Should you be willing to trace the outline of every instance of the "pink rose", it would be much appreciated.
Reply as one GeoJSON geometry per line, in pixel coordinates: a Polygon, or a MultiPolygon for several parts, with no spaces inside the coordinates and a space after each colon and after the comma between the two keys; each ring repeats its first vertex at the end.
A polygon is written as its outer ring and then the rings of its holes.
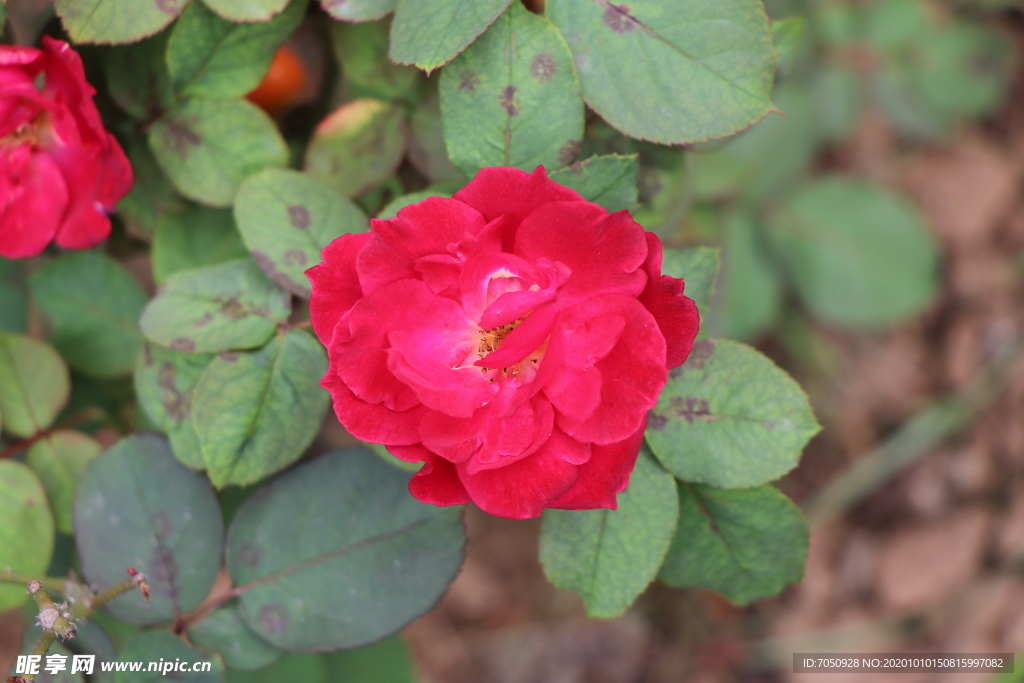
{"type": "Polygon", "coordinates": [[[697,306],[683,294],[683,280],[661,275],[662,243],[623,211],[612,214],[547,178],[543,167],[530,174],[511,168],[486,168],[451,199],[431,198],[405,208],[392,220],[373,220],[371,233],[342,235],[323,251],[324,262],[306,271],[312,284],[311,314],[314,330],[329,349],[330,367],[321,384],[331,393],[338,418],[358,439],[385,445],[398,459],[425,464],[410,482],[410,491],[419,500],[440,506],[474,502],[490,514],[517,519],[535,517],[547,507],[569,509],[616,508],[616,494],[625,488],[641,445],[647,417],[666,381],[668,370],[685,361],[699,325],[697,306]]]}
{"type": "Polygon", "coordinates": [[[132,168],[115,138],[105,130],[93,100],[94,89],[86,82],[81,58],[64,42],[43,37],[44,51],[26,47],[0,45],[0,257],[23,258],[38,255],[52,240],[65,249],[91,248],[105,239],[111,230],[108,213],[133,184],[132,168]],[[37,78],[42,74],[43,88],[37,87],[37,78]]]}

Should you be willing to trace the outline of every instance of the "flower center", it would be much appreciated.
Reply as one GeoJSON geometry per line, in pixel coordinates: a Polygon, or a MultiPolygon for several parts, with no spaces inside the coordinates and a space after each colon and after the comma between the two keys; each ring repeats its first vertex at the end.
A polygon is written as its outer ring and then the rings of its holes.
{"type": "Polygon", "coordinates": [[[497,350],[502,342],[525,318],[519,318],[518,320],[503,326],[480,331],[480,340],[477,351],[478,358],[482,358],[497,350]]]}

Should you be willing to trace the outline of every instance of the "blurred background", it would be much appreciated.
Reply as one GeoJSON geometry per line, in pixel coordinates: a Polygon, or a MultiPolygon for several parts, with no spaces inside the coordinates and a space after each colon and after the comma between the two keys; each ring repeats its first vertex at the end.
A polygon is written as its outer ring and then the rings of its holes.
{"type": "MultiPolygon", "coordinates": [[[[623,618],[587,621],[580,598],[549,585],[536,558],[539,521],[513,522],[468,509],[468,562],[443,602],[370,657],[365,680],[377,683],[579,683],[780,682],[818,677],[791,673],[793,652],[1024,652],[1024,194],[1024,11],[1020,0],[770,0],[765,4],[776,25],[780,57],[775,113],[736,138],[684,150],[627,140],[591,113],[579,160],[607,152],[641,155],[638,220],[672,246],[721,245],[724,267],[701,335],[750,341],[796,377],[808,392],[824,431],[811,442],[799,468],[778,484],[804,508],[813,530],[805,580],[775,598],[738,609],[712,592],[673,590],[655,582],[623,618]]],[[[368,96],[403,104],[410,121],[379,120],[381,140],[405,142],[351,152],[386,172],[356,198],[369,215],[391,215],[407,196],[448,191],[464,183],[445,155],[434,77],[386,63],[387,22],[346,26],[313,15],[290,40],[283,92],[267,101],[299,155],[317,122],[339,104],[368,96]]],[[[146,246],[160,222],[129,199],[121,204],[113,249],[150,288],[155,283],[146,246]]],[[[228,681],[333,681],[328,659],[295,654],[256,674],[231,672],[228,681]]],[[[16,265],[0,262],[1,329],[34,324],[16,265]]],[[[132,425],[131,389],[76,377],[75,391],[112,406],[132,425]]],[[[11,0],[12,34],[32,35],[53,18],[48,2],[11,0]]],[[[831,674],[829,681],[994,681],[994,674],[831,674]]],[[[0,671],[21,646],[21,613],[0,618],[0,671]]],[[[320,451],[353,442],[331,415],[316,444],[320,451]]],[[[127,142],[141,184],[146,184],[147,151],[127,142]]],[[[113,110],[119,94],[99,86],[100,106],[113,110]]],[[[999,683],[1024,680],[1020,673],[999,678],[999,683]]],[[[82,47],[88,70],[91,47],[82,47]]]]}

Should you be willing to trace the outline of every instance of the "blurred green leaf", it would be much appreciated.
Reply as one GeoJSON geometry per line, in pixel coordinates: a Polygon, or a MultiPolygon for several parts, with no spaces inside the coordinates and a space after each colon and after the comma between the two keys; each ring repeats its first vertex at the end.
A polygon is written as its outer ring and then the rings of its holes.
{"type": "MultiPolygon", "coordinates": [[[[234,5],[239,14],[264,8],[269,4],[284,5],[278,0],[247,0],[243,3],[233,0],[220,0],[216,3],[194,2],[184,11],[172,30],[167,44],[166,61],[172,83],[176,92],[198,97],[227,98],[241,97],[257,87],[267,72],[277,48],[298,26],[305,14],[307,0],[293,0],[285,10],[269,21],[260,18],[254,23],[234,23],[213,13],[234,5]]],[[[253,22],[255,18],[233,20],[253,22]]]]}
{"type": "Polygon", "coordinates": [[[770,22],[775,47],[777,54],[777,67],[784,74],[790,71],[796,59],[804,33],[804,21],[803,17],[796,16],[770,22]]]}
{"type": "Polygon", "coordinates": [[[703,587],[718,591],[735,604],[744,605],[757,598],[775,595],[787,585],[802,580],[808,545],[808,530],[801,513],[786,497],[769,485],[746,489],[717,489],[679,482],[679,525],[659,577],[666,584],[676,587],[703,587]]]}
{"type": "Polygon", "coordinates": [[[397,197],[386,205],[377,216],[378,219],[387,220],[396,217],[399,211],[408,206],[419,202],[430,197],[450,197],[452,194],[438,190],[427,189],[419,192],[411,193],[397,197]]]}
{"type": "Polygon", "coordinates": [[[138,624],[166,623],[198,606],[212,588],[220,565],[220,552],[224,534],[223,523],[217,501],[205,477],[184,467],[174,457],[166,441],[152,434],[125,438],[96,458],[81,479],[74,507],[76,543],[83,574],[90,584],[105,588],[125,580],[128,566],[145,573],[152,591],[148,601],[137,590],[123,595],[108,603],[105,610],[119,619],[138,624]]]}
{"type": "Polygon", "coordinates": [[[435,605],[457,573],[462,562],[464,538],[460,508],[427,506],[411,497],[407,490],[409,474],[386,464],[362,448],[328,454],[283,474],[254,494],[238,512],[232,524],[226,555],[227,568],[240,596],[240,610],[248,625],[265,639],[286,650],[319,650],[357,647],[390,635],[435,605]],[[317,533],[295,533],[313,525],[317,533]]]}
{"type": "MultiPolygon", "coordinates": [[[[225,19],[240,23],[245,22],[266,22],[283,10],[288,6],[289,0],[203,0],[212,10],[225,19]]],[[[305,2],[300,3],[305,7],[305,2]]]]}
{"type": "Polygon", "coordinates": [[[26,294],[22,285],[25,269],[20,261],[8,260],[0,257],[0,331],[17,332],[22,332],[26,330],[28,319],[28,302],[26,294]]]}
{"type": "Polygon", "coordinates": [[[71,39],[75,43],[131,43],[157,33],[177,17],[190,0],[161,0],[157,2],[140,2],[136,0],[56,0],[55,9],[71,39]]]}
{"type": "Polygon", "coordinates": [[[133,44],[114,47],[107,51],[106,68],[107,83],[111,96],[119,106],[133,117],[140,120],[153,120],[174,104],[174,94],[164,57],[170,32],[162,32],[157,35],[133,44]]]}
{"type": "MultiPolygon", "coordinates": [[[[0,567],[31,576],[42,576],[49,565],[53,550],[54,536],[54,524],[44,488],[32,470],[22,463],[8,459],[0,460],[0,521],[0,567]]],[[[24,603],[30,597],[23,586],[14,584],[0,584],[0,611],[10,610],[24,603]]]]}
{"type": "Polygon", "coordinates": [[[643,449],[630,476],[628,487],[617,496],[618,509],[574,510],[549,509],[544,512],[540,543],[540,559],[549,580],[557,587],[582,594],[588,617],[609,618],[621,615],[656,576],[671,542],[678,515],[678,498],[674,479],[643,449]]]}
{"type": "Polygon", "coordinates": [[[332,46],[348,84],[356,86],[359,96],[369,96],[387,100],[403,98],[417,81],[418,73],[415,68],[394,64],[388,57],[390,19],[377,22],[356,24],[337,22],[331,25],[332,46]]]}
{"type": "Polygon", "coordinates": [[[59,430],[50,433],[43,439],[32,445],[27,455],[26,462],[38,476],[44,487],[53,513],[56,529],[61,532],[73,534],[72,511],[73,500],[78,483],[87,466],[103,448],[94,438],[80,432],[67,430],[59,430]]]}
{"type": "Polygon", "coordinates": [[[0,413],[3,428],[12,435],[27,438],[50,426],[67,402],[70,394],[70,379],[68,369],[59,354],[47,344],[20,334],[0,332],[0,413]]]}
{"type": "Polygon", "coordinates": [[[321,261],[321,251],[342,234],[365,232],[369,229],[369,220],[356,205],[333,189],[308,174],[282,169],[268,169],[244,181],[236,199],[234,215],[246,245],[263,271],[279,285],[296,295],[305,298],[310,297],[310,285],[304,271],[321,261]]]}
{"type": "Polygon", "coordinates": [[[171,349],[201,353],[261,346],[270,338],[278,326],[286,322],[291,309],[290,295],[267,278],[253,259],[245,258],[205,267],[179,272],[168,278],[155,298],[145,307],[140,322],[143,332],[148,339],[171,349]]]}
{"type": "Polygon", "coordinates": [[[819,65],[814,76],[813,91],[818,131],[825,140],[834,142],[843,140],[852,133],[857,123],[861,108],[861,85],[857,75],[849,66],[826,64],[819,65]]]}
{"type": "Polygon", "coordinates": [[[390,58],[394,63],[413,64],[429,72],[449,62],[487,29],[511,4],[512,0],[398,0],[391,32],[390,58]]]}
{"type": "Polygon", "coordinates": [[[214,358],[214,354],[177,351],[147,343],[139,357],[134,374],[134,386],[140,405],[156,427],[166,433],[175,456],[184,464],[193,469],[205,469],[201,448],[191,419],[193,390],[202,372],[214,358]]]}
{"type": "Polygon", "coordinates": [[[878,328],[894,324],[920,313],[934,299],[938,284],[938,246],[915,207],[889,190],[850,178],[835,176],[820,179],[805,186],[770,219],[770,233],[780,255],[788,264],[798,292],[813,312],[828,322],[853,328],[878,328]]]}
{"type": "Polygon", "coordinates": [[[725,340],[708,340],[695,343],[686,363],[670,372],[669,380],[649,416],[646,438],[655,455],[680,480],[727,488],[753,486],[777,479],[796,466],[806,442],[820,430],[806,397],[798,384],[766,357],[747,345],[725,340]]]}
{"type": "Polygon", "coordinates": [[[550,174],[551,179],[576,191],[586,200],[600,205],[610,212],[622,210],[632,210],[637,206],[638,189],[637,185],[639,165],[637,155],[622,156],[618,155],[592,157],[550,174]]]}
{"type": "Polygon", "coordinates": [[[238,188],[245,178],[265,168],[286,166],[287,148],[274,123],[262,110],[245,100],[225,100],[191,99],[176,107],[152,126],[148,138],[155,158],[180,193],[196,201],[214,206],[230,206],[238,188]]]}
{"type": "Polygon", "coordinates": [[[117,211],[130,232],[143,239],[151,240],[163,214],[180,202],[177,197],[173,186],[157,162],[148,144],[142,139],[136,139],[128,147],[128,155],[134,172],[134,184],[131,191],[117,203],[117,211]]]}
{"type": "Polygon", "coordinates": [[[394,11],[398,0],[320,0],[324,10],[337,20],[352,22],[358,22],[375,21],[394,11]]]}
{"type": "Polygon", "coordinates": [[[208,476],[217,488],[230,484],[244,485],[256,482],[296,461],[315,436],[330,402],[328,393],[317,384],[327,370],[327,358],[323,347],[309,334],[295,329],[274,338],[262,349],[246,353],[231,353],[218,355],[203,372],[194,390],[192,420],[201,447],[208,476]]]}
{"type": "Polygon", "coordinates": [[[451,164],[445,144],[439,97],[435,94],[421,101],[414,112],[411,122],[411,133],[409,145],[409,160],[415,168],[434,184],[451,184],[459,186],[463,185],[467,179],[451,164]]]}
{"type": "Polygon", "coordinates": [[[304,167],[307,172],[326,183],[345,196],[355,197],[391,176],[400,164],[407,145],[408,129],[404,112],[400,106],[366,98],[353,101],[338,108],[318,125],[306,153],[304,167]]]}
{"type": "Polygon", "coordinates": [[[231,210],[200,206],[190,206],[182,210],[166,212],[160,219],[153,241],[151,252],[153,275],[157,284],[161,284],[170,276],[180,271],[214,265],[247,256],[248,252],[235,225],[231,210]]]}
{"type": "Polygon", "coordinates": [[[304,683],[350,683],[344,679],[328,679],[326,659],[324,655],[306,654],[297,653],[285,655],[269,666],[253,671],[244,671],[228,670],[226,678],[227,683],[278,683],[294,681],[304,683]]]}
{"type": "Polygon", "coordinates": [[[771,91],[775,69],[775,53],[768,21],[761,0],[719,0],[713,3],[657,0],[631,6],[585,0],[547,0],[547,15],[563,34],[575,58],[585,100],[606,121],[629,136],[664,144],[682,144],[730,135],[754,123],[772,110],[771,91]]]}
{"type": "Polygon", "coordinates": [[[91,376],[103,378],[116,377],[129,374],[135,358],[141,348],[142,340],[137,321],[148,297],[137,280],[116,261],[100,251],[82,251],[63,255],[39,268],[30,279],[30,288],[34,299],[51,327],[50,341],[73,368],[91,376]]]}
{"type": "Polygon", "coordinates": [[[546,18],[530,13],[520,2],[515,2],[479,39],[441,72],[440,97],[446,144],[451,161],[466,177],[473,177],[482,167],[509,166],[531,171],[540,164],[552,171],[573,162],[579,151],[583,135],[583,103],[570,52],[560,34],[546,18]]]}
{"type": "Polygon", "coordinates": [[[696,302],[702,322],[710,317],[711,305],[715,290],[715,285],[721,266],[721,248],[699,246],[683,249],[665,249],[663,253],[662,273],[685,281],[684,294],[696,302]]]}
{"type": "Polygon", "coordinates": [[[168,631],[157,630],[140,634],[127,642],[121,652],[118,661],[123,662],[158,662],[162,665],[173,665],[179,662],[185,665],[185,671],[174,671],[172,675],[162,671],[144,671],[140,672],[124,671],[115,673],[115,683],[153,683],[165,681],[169,679],[183,683],[224,683],[224,665],[220,658],[210,655],[202,650],[190,647],[174,634],[168,631]],[[199,662],[210,662],[211,670],[207,672],[195,672],[190,669],[199,662]]]}
{"type": "Polygon", "coordinates": [[[415,677],[412,657],[408,647],[403,639],[396,635],[370,645],[355,649],[343,650],[325,655],[330,681],[349,683],[413,683],[415,677]]]}
{"type": "MultiPolygon", "coordinates": [[[[216,609],[187,631],[189,639],[195,646],[216,652],[223,658],[226,665],[232,669],[252,670],[264,667],[279,659],[283,652],[258,636],[246,626],[238,612],[237,605],[232,603],[216,609]]],[[[300,679],[277,679],[281,680],[302,680],[300,679]]]]}
{"type": "Polygon", "coordinates": [[[725,219],[725,232],[720,302],[721,306],[717,316],[722,335],[736,340],[751,340],[764,332],[776,321],[782,306],[782,284],[777,268],[766,252],[767,248],[752,214],[741,209],[731,212],[725,219]]]}

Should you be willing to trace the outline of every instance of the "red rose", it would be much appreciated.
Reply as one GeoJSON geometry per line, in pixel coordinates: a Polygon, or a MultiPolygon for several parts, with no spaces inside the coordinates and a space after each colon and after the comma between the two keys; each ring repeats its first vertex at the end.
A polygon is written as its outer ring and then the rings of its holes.
{"type": "Polygon", "coordinates": [[[111,230],[107,214],[133,185],[132,169],[117,141],[104,128],[92,97],[96,91],[86,82],[81,58],[64,42],[43,37],[44,49],[0,45],[0,257],[23,258],[38,255],[52,239],[61,247],[71,249],[91,248],[106,238],[111,230]],[[36,84],[41,73],[43,82],[41,90],[36,84]]]}
{"type": "Polygon", "coordinates": [[[641,444],[647,417],[666,381],[668,369],[685,361],[700,323],[694,302],[683,295],[683,281],[660,274],[662,250],[658,237],[643,230],[625,210],[612,214],[547,178],[542,167],[530,174],[511,168],[486,168],[451,199],[431,198],[405,208],[392,220],[373,220],[371,233],[342,235],[323,251],[324,262],[310,269],[312,326],[329,351],[330,367],[321,384],[331,393],[338,418],[356,438],[385,445],[398,459],[426,463],[410,481],[410,492],[419,500],[437,505],[474,503],[491,514],[517,519],[536,517],[546,507],[570,509],[616,508],[616,494],[625,488],[641,444]]]}

